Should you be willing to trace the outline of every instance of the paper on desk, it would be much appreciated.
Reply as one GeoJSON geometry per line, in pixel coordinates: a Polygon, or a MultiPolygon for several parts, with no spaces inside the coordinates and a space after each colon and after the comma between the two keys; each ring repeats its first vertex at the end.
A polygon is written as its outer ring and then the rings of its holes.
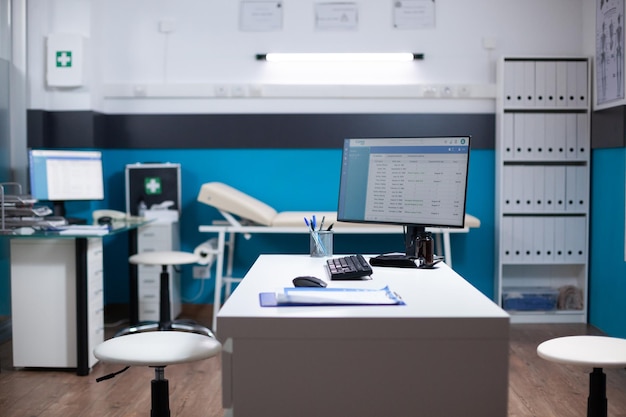
{"type": "Polygon", "coordinates": [[[295,287],[297,288],[285,288],[283,292],[262,293],[259,295],[261,306],[277,306],[342,305],[398,305],[404,303],[398,294],[392,291],[387,287],[380,289],[327,288],[295,287]]]}
{"type": "Polygon", "coordinates": [[[107,225],[67,225],[65,226],[61,226],[57,228],[59,230],[59,234],[64,235],[96,235],[100,236],[105,235],[110,231],[107,225]]]}

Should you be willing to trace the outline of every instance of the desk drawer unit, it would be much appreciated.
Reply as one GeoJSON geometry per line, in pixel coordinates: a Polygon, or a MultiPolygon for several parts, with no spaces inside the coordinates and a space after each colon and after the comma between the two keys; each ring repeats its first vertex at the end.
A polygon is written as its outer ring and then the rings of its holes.
{"type": "MultiPolygon", "coordinates": [[[[159,290],[161,266],[138,265],[138,291],[139,321],[156,321],[159,317],[159,290]]],[[[160,251],[179,250],[179,222],[170,223],[164,222],[151,224],[140,228],[138,235],[138,253],[160,251]]],[[[175,318],[181,313],[180,274],[172,267],[167,267],[170,275],[170,293],[171,317],[175,318]]]]}
{"type": "Polygon", "coordinates": [[[83,254],[77,254],[77,239],[31,239],[11,240],[11,285],[12,307],[13,349],[13,362],[15,367],[32,367],[73,368],[78,366],[77,329],[77,256],[85,257],[84,261],[87,268],[86,287],[87,317],[87,339],[83,354],[88,355],[88,366],[92,367],[96,361],[92,354],[93,348],[104,340],[103,289],[103,273],[102,238],[91,238],[86,240],[87,251],[83,254]]]}

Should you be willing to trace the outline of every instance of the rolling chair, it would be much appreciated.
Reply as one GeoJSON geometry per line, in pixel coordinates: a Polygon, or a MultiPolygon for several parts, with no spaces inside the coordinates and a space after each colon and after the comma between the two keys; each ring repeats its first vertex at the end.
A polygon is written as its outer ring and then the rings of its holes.
{"type": "Polygon", "coordinates": [[[607,417],[606,378],[602,368],[621,368],[626,367],[626,339],[601,336],[584,335],[580,336],[571,336],[555,338],[541,343],[537,348],[537,353],[541,358],[558,363],[592,367],[589,379],[589,393],[587,411],[587,417],[607,417]]]}
{"type": "Polygon", "coordinates": [[[215,356],[221,351],[221,343],[214,338],[194,333],[174,331],[154,331],[149,332],[130,334],[112,338],[98,345],[94,350],[94,356],[103,362],[125,365],[126,367],[120,371],[97,378],[97,382],[112,378],[134,365],[147,366],[155,369],[155,376],[151,383],[151,417],[170,417],[169,400],[169,383],[164,374],[166,366],[202,360],[215,356]]]}
{"type": "Polygon", "coordinates": [[[138,265],[152,265],[161,266],[160,280],[159,311],[159,321],[155,323],[142,323],[130,326],[117,332],[116,337],[139,332],[159,330],[176,330],[188,332],[199,333],[211,337],[215,337],[212,331],[208,328],[191,321],[185,320],[172,320],[170,311],[169,275],[168,266],[174,266],[197,263],[200,258],[193,253],[178,251],[156,251],[154,252],[145,252],[132,255],[129,259],[130,263],[138,265]]]}

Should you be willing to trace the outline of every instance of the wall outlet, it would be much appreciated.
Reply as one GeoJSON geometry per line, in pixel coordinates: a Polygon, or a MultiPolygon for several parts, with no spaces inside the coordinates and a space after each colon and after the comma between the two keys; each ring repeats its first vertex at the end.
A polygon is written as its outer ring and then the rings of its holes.
{"type": "Polygon", "coordinates": [[[215,96],[218,97],[228,97],[229,93],[229,89],[227,85],[219,84],[220,85],[215,85],[215,96]]]}
{"type": "Polygon", "coordinates": [[[248,94],[246,94],[247,90],[246,85],[245,85],[235,84],[237,85],[232,85],[230,90],[231,92],[231,96],[234,97],[244,97],[248,94]]]}
{"type": "Polygon", "coordinates": [[[209,266],[194,266],[193,269],[193,278],[196,279],[207,279],[211,277],[211,271],[209,266]]]}

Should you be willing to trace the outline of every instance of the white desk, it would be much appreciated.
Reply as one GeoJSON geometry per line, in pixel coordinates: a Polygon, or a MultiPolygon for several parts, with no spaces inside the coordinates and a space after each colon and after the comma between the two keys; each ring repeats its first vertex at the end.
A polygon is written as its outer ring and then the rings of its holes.
{"type": "Polygon", "coordinates": [[[372,281],[330,281],[328,286],[380,288],[388,285],[402,296],[407,305],[400,306],[276,307],[259,307],[259,293],[293,286],[290,279],[299,275],[313,275],[327,280],[323,258],[312,258],[307,255],[262,255],[220,310],[217,319],[219,330],[217,336],[225,346],[222,355],[223,401],[226,416],[344,417],[417,416],[441,417],[460,416],[503,417],[507,416],[509,315],[444,264],[433,270],[404,269],[375,267],[372,281]]]}
{"type": "MultiPolygon", "coordinates": [[[[216,267],[212,329],[216,331],[217,327],[216,317],[222,303],[221,290],[225,285],[225,298],[229,298],[233,282],[240,282],[242,278],[233,276],[233,269],[236,235],[241,234],[248,238],[253,234],[308,234],[307,228],[300,226],[290,226],[276,227],[236,225],[228,224],[204,225],[199,226],[199,232],[217,234],[216,267]]],[[[444,256],[447,264],[452,266],[452,259],[450,237],[450,233],[468,233],[471,227],[478,227],[481,223],[471,215],[471,219],[468,223],[472,226],[457,229],[441,228],[426,228],[436,236],[436,254],[444,256]]],[[[334,234],[400,234],[404,232],[402,226],[388,225],[369,225],[343,224],[333,228],[334,234]]]]}

